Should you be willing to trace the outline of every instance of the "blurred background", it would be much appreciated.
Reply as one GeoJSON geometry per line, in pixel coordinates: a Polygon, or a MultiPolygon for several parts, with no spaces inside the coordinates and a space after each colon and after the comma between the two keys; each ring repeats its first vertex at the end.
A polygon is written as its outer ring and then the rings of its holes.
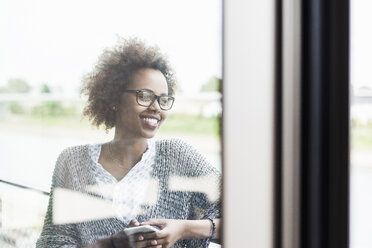
{"type": "Polygon", "coordinates": [[[119,37],[135,36],[144,40],[150,45],[157,45],[169,58],[175,70],[179,83],[175,104],[170,115],[156,138],[177,137],[183,138],[201,151],[217,169],[221,167],[221,151],[219,121],[221,113],[221,95],[219,91],[221,83],[222,51],[222,17],[221,0],[165,0],[151,1],[141,0],[131,1],[99,0],[57,1],[37,0],[33,1],[19,0],[2,0],[0,4],[0,30],[2,38],[0,43],[0,152],[2,160],[0,166],[0,247],[34,247],[42,227],[42,222],[45,214],[53,169],[58,154],[66,147],[80,144],[106,142],[114,136],[112,131],[107,133],[102,129],[93,128],[87,119],[82,119],[81,114],[85,101],[79,94],[81,77],[92,69],[103,50],[116,44],[119,37]]]}
{"type": "Polygon", "coordinates": [[[351,0],[350,3],[350,99],[350,124],[351,128],[350,133],[350,191],[350,248],[365,248],[372,247],[371,225],[372,221],[372,160],[372,76],[371,72],[372,42],[372,32],[368,27],[372,22],[372,2],[369,0],[351,0]]]}

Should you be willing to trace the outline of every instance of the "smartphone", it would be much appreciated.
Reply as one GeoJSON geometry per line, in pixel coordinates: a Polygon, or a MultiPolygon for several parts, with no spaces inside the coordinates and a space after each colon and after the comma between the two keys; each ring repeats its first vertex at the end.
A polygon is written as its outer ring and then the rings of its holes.
{"type": "Polygon", "coordinates": [[[149,225],[142,225],[144,226],[140,226],[125,228],[124,231],[128,236],[131,235],[135,234],[142,233],[154,232],[160,230],[158,227],[149,225]]]}

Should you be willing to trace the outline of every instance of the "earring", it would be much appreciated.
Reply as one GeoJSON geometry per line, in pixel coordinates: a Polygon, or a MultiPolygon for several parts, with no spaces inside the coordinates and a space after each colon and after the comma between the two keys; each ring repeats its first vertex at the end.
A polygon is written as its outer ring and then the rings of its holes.
{"type": "Polygon", "coordinates": [[[114,111],[116,111],[116,106],[113,106],[112,109],[114,111]]]}

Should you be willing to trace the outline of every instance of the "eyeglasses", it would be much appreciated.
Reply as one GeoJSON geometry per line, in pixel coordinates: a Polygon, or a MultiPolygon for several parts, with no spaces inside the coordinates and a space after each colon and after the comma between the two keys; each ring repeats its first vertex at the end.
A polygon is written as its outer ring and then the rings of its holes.
{"type": "Polygon", "coordinates": [[[164,95],[158,96],[152,91],[150,90],[143,89],[141,90],[124,90],[124,92],[127,92],[136,93],[136,99],[137,103],[141,106],[147,107],[151,106],[154,102],[156,100],[158,101],[159,105],[162,110],[169,110],[172,108],[175,98],[171,96],[164,95]]]}

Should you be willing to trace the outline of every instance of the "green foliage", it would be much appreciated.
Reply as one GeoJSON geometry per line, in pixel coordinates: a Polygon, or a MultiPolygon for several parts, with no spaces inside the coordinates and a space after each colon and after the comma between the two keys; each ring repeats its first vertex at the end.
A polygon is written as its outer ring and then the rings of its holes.
{"type": "Polygon", "coordinates": [[[221,85],[221,79],[214,76],[213,76],[204,84],[202,86],[200,91],[203,92],[220,91],[221,85]]]}
{"type": "Polygon", "coordinates": [[[219,117],[212,117],[208,118],[201,116],[197,116],[185,114],[170,114],[167,119],[163,125],[160,129],[160,133],[178,133],[204,135],[208,135],[219,136],[219,117]]]}
{"type": "Polygon", "coordinates": [[[33,107],[30,114],[34,116],[45,117],[67,116],[71,116],[76,115],[76,108],[74,107],[65,108],[61,103],[62,102],[55,101],[51,101],[49,102],[45,102],[38,106],[33,107]]]}
{"type": "Polygon", "coordinates": [[[372,123],[365,125],[358,124],[354,122],[352,122],[351,127],[351,148],[357,148],[355,149],[361,148],[365,148],[372,149],[372,123]]]}
{"type": "Polygon", "coordinates": [[[17,78],[13,78],[8,80],[7,92],[14,93],[28,93],[31,89],[31,88],[27,83],[25,80],[17,78]]]}
{"type": "Polygon", "coordinates": [[[80,116],[78,112],[76,107],[75,106],[71,106],[69,107],[64,107],[63,110],[63,115],[66,116],[75,116],[79,115],[80,118],[80,116]]]}
{"type": "Polygon", "coordinates": [[[47,84],[43,83],[45,84],[42,84],[41,89],[41,93],[51,93],[52,92],[50,88],[47,84]]]}
{"type": "Polygon", "coordinates": [[[16,114],[24,114],[25,112],[25,111],[22,105],[17,102],[10,102],[9,105],[9,109],[11,113],[16,114]]]}

